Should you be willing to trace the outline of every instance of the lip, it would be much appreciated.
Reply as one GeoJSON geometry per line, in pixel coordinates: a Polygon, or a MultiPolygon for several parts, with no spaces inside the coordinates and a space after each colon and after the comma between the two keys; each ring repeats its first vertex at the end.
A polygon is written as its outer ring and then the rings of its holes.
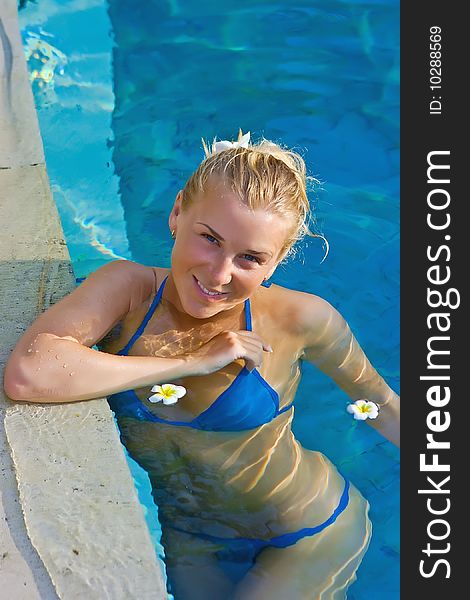
{"type": "Polygon", "coordinates": [[[193,275],[194,285],[199,295],[207,301],[213,302],[217,302],[223,300],[227,297],[228,293],[224,293],[218,296],[212,296],[207,294],[199,287],[198,283],[198,279],[193,275]]]}

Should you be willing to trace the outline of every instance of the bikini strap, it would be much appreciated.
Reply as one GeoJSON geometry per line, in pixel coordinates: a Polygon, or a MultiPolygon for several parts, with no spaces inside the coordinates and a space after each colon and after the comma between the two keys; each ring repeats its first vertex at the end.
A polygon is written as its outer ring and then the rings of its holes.
{"type": "MultiPolygon", "coordinates": [[[[248,297],[245,301],[245,312],[246,326],[246,330],[251,331],[252,331],[252,323],[251,310],[251,306],[249,298],[248,297]]],[[[265,287],[270,287],[272,284],[272,282],[267,281],[260,284],[265,287]]]]}
{"type": "Polygon", "coordinates": [[[117,353],[120,355],[127,355],[130,349],[137,339],[143,332],[147,324],[151,318],[162,297],[164,287],[168,277],[167,275],[160,285],[156,295],[153,301],[142,322],[137,330],[122,350],[117,353]]]}
{"type": "Polygon", "coordinates": [[[249,298],[248,297],[245,301],[245,314],[246,326],[246,330],[251,331],[252,331],[252,323],[251,310],[251,306],[249,298]]]}

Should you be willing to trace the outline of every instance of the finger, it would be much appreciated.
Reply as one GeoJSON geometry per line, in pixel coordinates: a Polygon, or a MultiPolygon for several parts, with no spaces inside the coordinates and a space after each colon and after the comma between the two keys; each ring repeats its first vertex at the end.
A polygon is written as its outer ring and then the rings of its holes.
{"type": "Polygon", "coordinates": [[[252,372],[256,367],[256,366],[252,360],[247,358],[245,358],[245,366],[248,371],[248,372],[252,372]]]}
{"type": "Polygon", "coordinates": [[[269,352],[273,352],[272,346],[266,343],[261,339],[259,335],[252,331],[244,330],[240,330],[237,332],[243,339],[252,340],[257,340],[261,346],[264,351],[269,352]]]}
{"type": "Polygon", "coordinates": [[[253,348],[253,349],[257,348],[261,350],[263,343],[259,336],[255,335],[251,335],[251,332],[236,332],[237,338],[240,344],[247,348],[253,348]]]}
{"type": "Polygon", "coordinates": [[[247,352],[244,357],[243,357],[245,361],[245,365],[250,372],[255,369],[261,367],[262,362],[262,358],[261,354],[259,350],[253,352],[247,352]]]}
{"type": "Polygon", "coordinates": [[[242,345],[243,358],[251,358],[256,366],[260,366],[262,362],[263,349],[261,344],[253,344],[249,342],[244,342],[242,345]]]}
{"type": "Polygon", "coordinates": [[[258,334],[253,331],[247,330],[236,330],[235,333],[245,338],[255,339],[261,342],[261,338],[258,334]]]}

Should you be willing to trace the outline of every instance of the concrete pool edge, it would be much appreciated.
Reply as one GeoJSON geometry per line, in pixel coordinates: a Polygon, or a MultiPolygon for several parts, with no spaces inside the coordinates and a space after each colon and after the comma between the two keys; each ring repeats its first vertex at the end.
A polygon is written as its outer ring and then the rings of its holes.
{"type": "MultiPolygon", "coordinates": [[[[0,458],[2,489],[0,500],[0,584],[3,593],[12,600],[70,598],[167,598],[163,576],[142,512],[110,409],[104,399],[55,406],[14,403],[5,397],[1,388],[0,396],[0,458]]],[[[8,0],[0,5],[0,187],[3,198],[0,203],[0,216],[5,228],[0,244],[0,265],[2,309],[4,325],[1,330],[0,357],[2,368],[18,338],[37,315],[73,289],[75,281],[59,218],[50,190],[36,115],[21,44],[15,0],[8,0]]]]}

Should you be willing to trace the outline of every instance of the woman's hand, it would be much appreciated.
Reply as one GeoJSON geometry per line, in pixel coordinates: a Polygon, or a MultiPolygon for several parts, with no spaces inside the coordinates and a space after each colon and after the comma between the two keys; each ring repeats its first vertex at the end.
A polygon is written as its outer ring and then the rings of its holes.
{"type": "Polygon", "coordinates": [[[192,375],[206,375],[216,371],[238,359],[244,359],[246,367],[250,371],[261,366],[263,351],[268,352],[272,352],[272,348],[268,345],[264,344],[260,337],[252,331],[242,330],[237,331],[225,331],[220,333],[202,346],[199,349],[187,356],[187,363],[192,375]]]}

